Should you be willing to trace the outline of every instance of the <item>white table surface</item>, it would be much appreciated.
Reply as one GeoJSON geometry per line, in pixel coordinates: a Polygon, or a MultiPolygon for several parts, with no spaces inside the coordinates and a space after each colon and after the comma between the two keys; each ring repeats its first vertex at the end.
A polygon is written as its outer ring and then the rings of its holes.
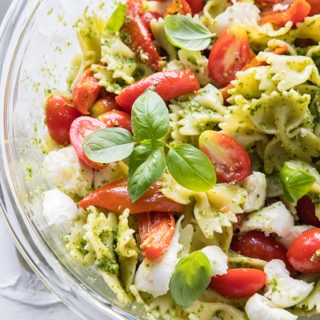
{"type": "MultiPolygon", "coordinates": [[[[79,317],[64,306],[55,295],[47,290],[39,279],[25,266],[16,250],[14,245],[6,229],[4,227],[3,222],[0,218],[0,320],[79,320],[79,317]]],[[[12,0],[0,0],[0,22],[1,22],[12,0]]]]}

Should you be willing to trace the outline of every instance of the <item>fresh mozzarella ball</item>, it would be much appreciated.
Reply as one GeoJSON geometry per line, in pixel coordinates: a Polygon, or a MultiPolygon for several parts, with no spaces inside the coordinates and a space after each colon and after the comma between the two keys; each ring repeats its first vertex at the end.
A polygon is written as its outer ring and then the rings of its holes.
{"type": "Polygon", "coordinates": [[[237,2],[230,6],[223,12],[216,17],[214,22],[213,31],[220,35],[226,30],[233,25],[238,23],[243,24],[249,25],[256,24],[260,19],[260,10],[254,4],[247,2],[237,2]]]}
{"type": "Polygon", "coordinates": [[[157,297],[166,294],[169,290],[169,285],[171,277],[175,269],[175,267],[178,261],[178,252],[182,249],[182,245],[179,243],[180,231],[180,226],[183,216],[177,222],[175,232],[166,253],[159,258],[155,260],[150,260],[145,258],[139,266],[135,276],[134,282],[136,287],[140,291],[146,292],[150,294],[154,297],[157,297]]]}
{"type": "Polygon", "coordinates": [[[208,246],[201,249],[202,252],[206,255],[209,260],[211,265],[212,275],[212,276],[226,274],[228,269],[228,258],[226,254],[224,253],[220,247],[214,245],[212,246],[208,246]]]}
{"type": "Polygon", "coordinates": [[[64,193],[57,189],[53,189],[45,192],[42,207],[43,205],[43,214],[47,221],[49,226],[55,225],[66,224],[70,224],[73,219],[77,217],[79,210],[75,202],[69,197],[64,193]]]}
{"type": "Polygon", "coordinates": [[[302,280],[295,279],[291,277],[289,272],[286,268],[285,264],[282,260],[274,259],[269,262],[265,265],[264,270],[267,275],[267,290],[264,295],[269,299],[275,304],[281,307],[286,308],[295,305],[303,300],[310,294],[313,289],[313,283],[308,283],[302,280]]]}
{"type": "Polygon", "coordinates": [[[261,230],[267,235],[274,233],[281,237],[285,237],[289,234],[292,229],[294,225],[294,220],[292,215],[281,201],[275,203],[256,212],[250,213],[242,222],[239,226],[240,232],[246,232],[252,230],[261,230]]]}
{"type": "Polygon", "coordinates": [[[81,163],[76,154],[72,146],[70,146],[54,151],[52,151],[45,157],[43,167],[44,175],[48,180],[49,184],[61,190],[71,196],[85,197],[91,190],[93,181],[93,170],[81,163]]]}
{"type": "Polygon", "coordinates": [[[263,207],[266,198],[267,188],[267,183],[266,178],[264,174],[260,172],[253,172],[251,175],[246,178],[243,182],[243,186],[247,191],[248,193],[246,201],[243,208],[245,212],[252,212],[258,210],[263,207]]]}
{"type": "Polygon", "coordinates": [[[314,226],[308,225],[296,225],[298,226],[293,226],[289,233],[284,237],[283,238],[279,238],[278,241],[287,249],[289,248],[293,240],[298,237],[301,233],[307,230],[314,228],[314,226]]]}
{"type": "Polygon", "coordinates": [[[287,311],[283,309],[278,307],[275,305],[265,297],[257,293],[253,295],[253,296],[249,298],[245,306],[245,310],[249,320],[294,320],[298,319],[298,317],[287,311]]]}

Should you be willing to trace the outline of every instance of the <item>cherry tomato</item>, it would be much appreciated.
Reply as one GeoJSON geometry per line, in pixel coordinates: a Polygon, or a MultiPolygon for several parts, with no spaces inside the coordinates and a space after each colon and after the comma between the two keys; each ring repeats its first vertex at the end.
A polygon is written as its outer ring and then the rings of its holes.
{"type": "Polygon", "coordinates": [[[81,116],[74,120],[71,125],[70,130],[70,139],[71,143],[75,150],[77,154],[79,159],[81,160],[87,165],[92,168],[100,169],[106,166],[103,164],[94,162],[89,159],[85,154],[82,148],[82,142],[86,136],[93,132],[101,129],[106,128],[106,125],[102,122],[94,118],[87,116],[81,116]]]}
{"type": "Polygon", "coordinates": [[[314,16],[312,15],[320,14],[320,1],[318,0],[307,0],[307,1],[310,5],[311,6],[311,10],[309,14],[309,16],[314,16]]]}
{"type": "Polygon", "coordinates": [[[102,122],[105,123],[106,127],[118,127],[123,128],[131,132],[132,132],[131,123],[131,118],[130,114],[127,113],[119,110],[114,110],[107,112],[99,116],[97,119],[102,122]]]}
{"type": "Polygon", "coordinates": [[[172,200],[165,197],[161,192],[161,184],[157,182],[141,197],[133,203],[130,198],[128,191],[128,183],[127,179],[122,179],[103,186],[97,189],[80,201],[78,204],[81,208],[85,209],[91,205],[96,206],[121,214],[126,208],[130,209],[130,213],[134,214],[137,213],[141,213],[153,211],[166,212],[178,212],[182,213],[185,209],[184,205],[179,204],[172,200]]]}
{"type": "Polygon", "coordinates": [[[148,31],[151,35],[152,37],[152,32],[150,24],[153,19],[157,20],[162,16],[158,13],[153,11],[151,11],[145,10],[147,11],[143,11],[140,16],[141,16],[142,20],[148,31]]]}
{"type": "Polygon", "coordinates": [[[244,180],[250,173],[251,169],[250,158],[244,147],[231,137],[220,132],[209,130],[202,133],[199,138],[199,149],[207,155],[215,167],[217,178],[220,182],[229,182],[233,181],[240,182],[244,180]]]}
{"type": "Polygon", "coordinates": [[[289,8],[282,11],[274,11],[273,10],[264,11],[261,15],[260,23],[272,23],[280,26],[284,26],[287,22],[291,21],[295,24],[304,20],[306,16],[310,15],[311,8],[310,4],[305,0],[294,0],[292,4],[291,4],[289,8]]]}
{"type": "Polygon", "coordinates": [[[149,88],[155,88],[155,92],[156,92],[161,96],[163,100],[167,101],[178,97],[185,94],[194,92],[200,89],[199,83],[194,73],[190,70],[169,70],[155,73],[138,81],[131,85],[127,87],[116,97],[116,101],[121,108],[128,112],[131,112],[131,109],[134,102],[143,92],[149,88]]]}
{"type": "Polygon", "coordinates": [[[183,15],[192,14],[192,10],[187,0],[172,0],[172,2],[167,9],[166,13],[164,14],[167,15],[181,14],[183,15]]]}
{"type": "Polygon", "coordinates": [[[89,111],[96,101],[100,93],[101,87],[98,83],[98,81],[93,75],[90,69],[88,69],[80,75],[76,81],[72,91],[72,96],[74,107],[79,110],[83,114],[89,114],[89,111]]]}
{"type": "Polygon", "coordinates": [[[236,269],[229,269],[227,273],[225,274],[212,277],[210,282],[209,287],[226,297],[235,299],[248,297],[258,292],[266,283],[267,277],[264,271],[258,269],[250,268],[240,268],[236,269]]]}
{"type": "Polygon", "coordinates": [[[98,100],[93,106],[90,111],[90,116],[97,118],[97,117],[106,112],[111,111],[115,109],[119,109],[119,107],[116,102],[115,99],[115,95],[111,94],[109,94],[104,97],[98,100]]]}
{"type": "Polygon", "coordinates": [[[191,9],[193,15],[194,15],[202,11],[206,2],[204,1],[206,0],[186,0],[188,3],[191,9]]]}
{"type": "Polygon", "coordinates": [[[307,273],[320,272],[320,228],[315,228],[302,232],[298,237],[294,239],[289,248],[287,252],[287,256],[289,261],[294,268],[298,271],[302,273],[307,273]]]}
{"type": "Polygon", "coordinates": [[[270,261],[274,259],[279,259],[285,262],[287,269],[291,272],[293,272],[293,269],[288,260],[286,256],[287,250],[278,242],[270,236],[267,237],[263,232],[257,231],[250,231],[242,235],[235,236],[232,241],[231,245],[231,249],[245,256],[252,258],[261,259],[261,260],[270,261]]]}
{"type": "Polygon", "coordinates": [[[249,39],[245,30],[241,28],[232,27],[223,32],[213,46],[210,52],[208,64],[208,71],[210,76],[214,82],[221,86],[227,86],[235,77],[236,73],[244,67],[251,57],[251,52],[249,43],[249,39]]]}
{"type": "Polygon", "coordinates": [[[71,101],[67,98],[59,94],[54,94],[47,99],[46,103],[46,107],[45,114],[47,127],[50,135],[58,144],[66,146],[66,145],[70,144],[70,139],[69,135],[70,127],[74,119],[80,116],[81,114],[78,110],[74,108],[71,101]]]}
{"type": "Polygon", "coordinates": [[[297,214],[302,223],[309,225],[312,225],[316,227],[320,227],[320,221],[317,217],[315,213],[315,205],[312,201],[309,196],[306,195],[304,196],[298,200],[296,208],[297,210],[297,214]]]}
{"type": "Polygon", "coordinates": [[[164,254],[170,244],[172,238],[175,230],[175,220],[173,214],[169,212],[148,212],[139,214],[138,221],[138,228],[141,241],[141,245],[140,247],[143,255],[147,258],[153,260],[159,257],[164,254]]]}

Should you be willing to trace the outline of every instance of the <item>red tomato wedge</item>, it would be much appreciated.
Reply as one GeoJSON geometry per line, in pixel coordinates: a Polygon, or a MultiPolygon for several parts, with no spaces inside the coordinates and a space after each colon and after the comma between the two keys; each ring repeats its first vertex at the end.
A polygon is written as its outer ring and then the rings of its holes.
{"type": "Polygon", "coordinates": [[[191,9],[193,15],[194,15],[202,11],[206,2],[205,0],[186,0],[188,3],[191,9]]]}
{"type": "Polygon", "coordinates": [[[288,250],[287,255],[289,261],[296,270],[302,273],[309,273],[320,272],[320,228],[314,228],[309,230],[302,232],[291,244],[288,250]]]}
{"type": "Polygon", "coordinates": [[[305,0],[294,0],[288,9],[281,11],[275,11],[271,10],[263,12],[261,15],[260,23],[272,23],[280,26],[284,26],[287,22],[291,21],[295,24],[304,20],[306,16],[310,15],[311,8],[310,4],[305,0]]]}
{"type": "Polygon", "coordinates": [[[155,90],[161,97],[165,101],[176,98],[182,95],[194,92],[200,89],[200,85],[193,71],[189,70],[172,70],[166,71],[158,72],[146,77],[127,87],[116,97],[116,101],[119,106],[127,112],[131,112],[131,109],[134,102],[144,91],[150,88],[155,90]]]}
{"type": "Polygon", "coordinates": [[[86,136],[93,132],[101,129],[106,128],[106,125],[102,122],[94,118],[87,116],[81,116],[73,121],[70,128],[70,139],[71,143],[77,154],[79,159],[83,161],[87,165],[92,168],[96,169],[100,169],[106,166],[105,164],[97,163],[90,160],[85,154],[82,148],[82,142],[86,136]]]}
{"type": "Polygon", "coordinates": [[[248,297],[256,293],[266,285],[267,277],[264,271],[258,269],[250,268],[240,268],[238,269],[229,269],[227,273],[225,274],[212,277],[210,282],[209,287],[226,297],[235,299],[248,297]]]}
{"type": "Polygon", "coordinates": [[[108,112],[107,112],[99,116],[97,119],[102,122],[105,123],[106,127],[110,128],[111,127],[118,127],[123,128],[131,132],[132,131],[131,124],[131,115],[123,111],[117,110],[113,110],[108,112]]]}
{"type": "Polygon", "coordinates": [[[128,179],[122,179],[103,186],[97,189],[80,201],[78,204],[81,208],[85,209],[91,205],[96,206],[121,214],[126,208],[130,209],[130,213],[134,214],[137,213],[141,213],[153,211],[166,212],[176,212],[183,213],[185,206],[165,197],[161,192],[161,185],[157,182],[141,197],[133,203],[130,198],[128,191],[128,179]]]}
{"type": "Polygon", "coordinates": [[[217,131],[207,130],[202,133],[199,138],[199,149],[207,155],[215,167],[217,178],[220,182],[229,182],[233,181],[240,182],[244,180],[250,173],[251,169],[251,165],[249,156],[245,149],[236,140],[229,136],[217,131]]]}
{"type": "Polygon", "coordinates": [[[62,95],[58,94],[54,94],[47,99],[46,104],[45,112],[46,122],[47,127],[50,135],[58,144],[66,146],[66,145],[70,144],[70,137],[69,133],[71,124],[75,119],[81,115],[79,111],[73,107],[72,103],[69,99],[62,95]]]}
{"type": "Polygon", "coordinates": [[[152,11],[151,11],[145,10],[147,11],[143,11],[140,16],[141,16],[142,20],[148,31],[151,35],[152,38],[152,32],[150,24],[153,19],[157,20],[161,17],[162,17],[159,13],[152,11]]]}
{"type": "Polygon", "coordinates": [[[259,231],[251,231],[244,234],[240,235],[234,237],[231,244],[231,249],[245,256],[252,258],[268,261],[275,259],[279,259],[285,262],[287,268],[290,272],[294,271],[288,260],[286,256],[287,250],[278,242],[270,236],[267,237],[263,232],[259,231]]]}
{"type": "Polygon", "coordinates": [[[90,69],[88,69],[78,77],[72,91],[72,98],[74,106],[77,109],[83,114],[86,115],[90,113],[89,111],[96,101],[98,97],[102,87],[98,84],[98,80],[94,77],[90,69]]]}
{"type": "Polygon", "coordinates": [[[218,39],[214,44],[210,52],[208,64],[208,71],[210,76],[214,82],[221,86],[227,86],[235,77],[236,73],[242,69],[251,58],[251,53],[249,41],[246,31],[241,28],[232,27],[228,29],[220,35],[218,39]]]}
{"type": "Polygon", "coordinates": [[[153,260],[159,257],[164,254],[170,244],[172,238],[175,230],[175,220],[173,214],[169,212],[148,212],[146,213],[139,214],[138,221],[138,228],[141,241],[141,249],[142,255],[149,259],[153,260]]]}
{"type": "Polygon", "coordinates": [[[299,218],[303,224],[312,225],[316,227],[320,228],[320,221],[317,217],[315,211],[315,204],[314,204],[309,196],[306,195],[304,196],[298,200],[296,208],[297,212],[297,214],[299,218]]]}

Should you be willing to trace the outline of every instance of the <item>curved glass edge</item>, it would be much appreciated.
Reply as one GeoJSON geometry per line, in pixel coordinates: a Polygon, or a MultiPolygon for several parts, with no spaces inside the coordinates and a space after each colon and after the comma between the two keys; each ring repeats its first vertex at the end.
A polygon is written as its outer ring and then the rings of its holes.
{"type": "Polygon", "coordinates": [[[14,0],[11,5],[0,27],[0,51],[4,54],[2,66],[0,63],[0,130],[0,161],[2,164],[0,167],[0,215],[19,252],[34,272],[52,292],[56,294],[67,307],[72,310],[82,318],[87,319],[109,319],[124,320],[128,318],[120,314],[122,310],[118,310],[110,305],[104,304],[87,291],[82,288],[66,271],[58,272],[59,268],[59,263],[55,257],[47,250],[38,247],[34,241],[33,229],[23,215],[15,203],[16,196],[11,192],[10,183],[7,178],[8,174],[8,165],[4,150],[5,150],[6,139],[4,121],[4,108],[8,99],[6,87],[9,76],[11,65],[15,55],[15,46],[9,45],[18,43],[21,33],[33,13],[42,1],[36,0],[26,1],[14,0]],[[18,32],[12,32],[12,30],[18,30],[18,32]]]}

